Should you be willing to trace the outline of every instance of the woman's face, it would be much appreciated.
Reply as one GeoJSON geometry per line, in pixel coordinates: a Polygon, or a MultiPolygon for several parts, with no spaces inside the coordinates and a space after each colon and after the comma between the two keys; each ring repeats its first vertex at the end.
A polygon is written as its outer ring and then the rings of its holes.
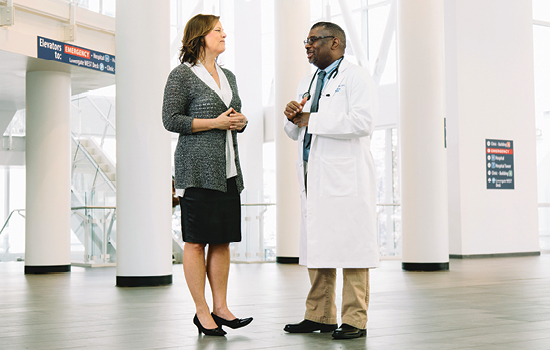
{"type": "Polygon", "coordinates": [[[225,51],[225,41],[226,35],[223,30],[223,28],[219,20],[214,27],[212,31],[205,36],[205,50],[212,53],[216,56],[220,54],[225,51]]]}

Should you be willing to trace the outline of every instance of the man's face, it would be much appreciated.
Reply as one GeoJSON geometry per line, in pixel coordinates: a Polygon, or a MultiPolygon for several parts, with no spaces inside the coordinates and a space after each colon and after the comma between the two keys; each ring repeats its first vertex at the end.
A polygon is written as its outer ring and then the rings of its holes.
{"type": "MultiPolygon", "coordinates": [[[[306,43],[305,47],[309,63],[313,64],[320,69],[323,69],[329,66],[333,61],[332,57],[331,46],[333,42],[334,38],[330,37],[331,38],[326,38],[315,40],[312,44],[306,43]]],[[[317,28],[311,29],[309,33],[308,38],[321,37],[330,36],[330,34],[321,27],[317,28]]]]}

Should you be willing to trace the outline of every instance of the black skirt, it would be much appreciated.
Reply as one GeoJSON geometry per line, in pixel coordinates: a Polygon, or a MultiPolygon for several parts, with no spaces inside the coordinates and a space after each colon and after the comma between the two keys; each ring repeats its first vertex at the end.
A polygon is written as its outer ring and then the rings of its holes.
{"type": "Polygon", "coordinates": [[[241,209],[240,196],[238,192],[235,177],[233,177],[227,180],[227,192],[201,188],[187,188],[184,193],[184,197],[180,197],[182,237],[184,242],[207,244],[220,244],[241,241],[241,209]]]}

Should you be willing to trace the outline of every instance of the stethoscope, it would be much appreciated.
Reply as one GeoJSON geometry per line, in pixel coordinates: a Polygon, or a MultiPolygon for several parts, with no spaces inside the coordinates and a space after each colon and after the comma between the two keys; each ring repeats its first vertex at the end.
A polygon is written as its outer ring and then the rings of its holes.
{"type": "MultiPolygon", "coordinates": [[[[320,69],[317,69],[315,73],[310,82],[307,92],[306,92],[302,95],[302,99],[305,98],[308,100],[312,97],[311,96],[310,92],[313,82],[315,79],[320,69]]],[[[328,85],[328,81],[332,78],[336,77],[339,71],[339,67],[344,57],[342,56],[339,60],[339,61],[335,69],[328,75],[327,80],[327,84],[324,86],[328,85]]]]}

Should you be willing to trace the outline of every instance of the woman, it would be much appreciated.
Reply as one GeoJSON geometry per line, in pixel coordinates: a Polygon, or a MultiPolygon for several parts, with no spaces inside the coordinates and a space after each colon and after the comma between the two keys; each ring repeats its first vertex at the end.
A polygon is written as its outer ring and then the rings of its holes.
{"type": "Polygon", "coordinates": [[[196,307],[196,313],[193,320],[200,334],[222,336],[227,333],[221,327],[240,328],[250,323],[252,318],[239,319],[232,314],[226,303],[227,284],[230,261],[229,242],[241,242],[240,193],[244,188],[239,159],[236,133],[244,130],[247,124],[247,118],[240,113],[241,105],[234,74],[216,64],[217,56],[225,51],[225,34],[218,17],[211,15],[196,15],[186,24],[180,55],[181,64],[170,73],[165,87],[163,111],[163,123],[168,131],[180,133],[175,153],[175,187],[180,200],[182,215],[182,237],[185,242],[183,256],[184,274],[196,307]],[[213,309],[211,314],[205,298],[205,286],[206,276],[210,284],[213,298],[213,309]],[[208,252],[205,256],[205,248],[208,244],[208,252]]]}

